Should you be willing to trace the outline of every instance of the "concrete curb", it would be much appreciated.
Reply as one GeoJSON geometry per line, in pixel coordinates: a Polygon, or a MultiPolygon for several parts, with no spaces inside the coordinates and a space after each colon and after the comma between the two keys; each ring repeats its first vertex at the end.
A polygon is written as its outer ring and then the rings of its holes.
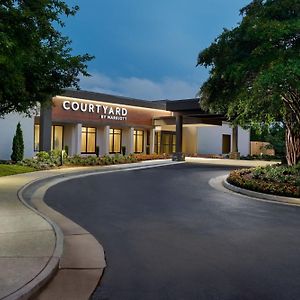
{"type": "Polygon", "coordinates": [[[34,180],[28,183],[18,190],[17,195],[22,204],[26,207],[33,212],[38,215],[51,225],[55,235],[56,239],[54,250],[52,255],[46,265],[36,277],[19,289],[11,294],[2,299],[8,300],[23,299],[27,299],[31,297],[35,293],[53,277],[58,269],[59,264],[59,260],[63,252],[63,234],[57,224],[55,223],[45,215],[40,212],[27,203],[23,196],[23,194],[27,188],[39,181],[42,181],[46,179],[39,180],[34,180]]]}
{"type": "MultiPolygon", "coordinates": [[[[123,171],[130,171],[167,166],[182,163],[184,162],[175,162],[163,161],[160,163],[153,162],[153,164],[145,162],[145,165],[139,165],[133,164],[106,166],[105,168],[97,170],[89,169],[77,171],[74,167],[74,172],[66,173],[62,172],[57,174],[52,174],[48,177],[34,180],[26,184],[18,190],[17,195],[22,204],[49,223],[54,231],[56,241],[52,256],[51,257],[44,268],[29,282],[11,294],[2,299],[5,300],[27,299],[36,295],[56,274],[59,269],[60,260],[63,254],[64,236],[63,232],[57,224],[47,216],[47,212],[57,212],[46,205],[43,200],[43,197],[47,190],[49,188],[61,182],[77,178],[123,171]],[[43,213],[39,211],[39,206],[43,206],[43,213]],[[29,189],[29,198],[24,196],[29,189]],[[33,195],[35,199],[32,202],[33,195]]],[[[102,246],[98,243],[99,247],[102,250],[104,258],[104,251],[102,246]]],[[[72,221],[61,215],[67,221],[73,222],[72,221]]],[[[84,231],[86,231],[77,224],[75,224],[84,231]]]]}
{"type": "Polygon", "coordinates": [[[233,192],[248,196],[248,197],[252,197],[265,200],[272,201],[276,203],[286,204],[299,205],[300,207],[300,198],[295,198],[289,197],[279,196],[268,194],[257,192],[241,188],[233,185],[228,182],[227,180],[227,176],[223,181],[223,186],[229,190],[233,191],[233,192]]]}

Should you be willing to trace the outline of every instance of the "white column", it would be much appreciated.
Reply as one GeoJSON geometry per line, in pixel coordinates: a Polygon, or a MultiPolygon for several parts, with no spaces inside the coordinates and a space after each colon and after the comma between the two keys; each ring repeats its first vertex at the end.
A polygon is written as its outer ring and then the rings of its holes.
{"type": "Polygon", "coordinates": [[[128,149],[127,154],[133,153],[134,151],[134,128],[130,128],[129,130],[128,143],[128,149]]]}
{"type": "Polygon", "coordinates": [[[110,126],[105,126],[100,132],[101,135],[100,140],[101,145],[99,146],[100,148],[100,155],[108,155],[109,153],[109,146],[110,130],[110,126]]]}
{"type": "Polygon", "coordinates": [[[147,130],[143,130],[143,153],[146,154],[147,152],[147,130]]]}
{"type": "Polygon", "coordinates": [[[73,141],[75,142],[73,143],[74,149],[73,154],[81,154],[81,143],[82,129],[82,125],[83,124],[79,123],[74,126],[73,141]]]}
{"type": "Polygon", "coordinates": [[[150,129],[150,154],[153,154],[155,151],[155,129],[153,128],[154,129],[150,129]]]}
{"type": "Polygon", "coordinates": [[[126,148],[126,153],[127,155],[134,152],[134,128],[127,128],[122,130],[122,146],[125,146],[126,148]]]}
{"type": "Polygon", "coordinates": [[[102,151],[103,145],[103,136],[104,128],[102,127],[97,127],[96,130],[96,146],[99,147],[99,155],[103,155],[102,151]]]}

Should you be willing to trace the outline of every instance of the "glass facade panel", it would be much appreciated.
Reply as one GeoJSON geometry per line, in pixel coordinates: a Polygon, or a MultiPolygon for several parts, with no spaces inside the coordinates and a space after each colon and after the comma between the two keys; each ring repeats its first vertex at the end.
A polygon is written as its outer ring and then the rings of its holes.
{"type": "Polygon", "coordinates": [[[90,127],[82,127],[82,131],[81,148],[81,153],[91,153],[91,154],[96,152],[96,128],[90,127]]]}
{"type": "MultiPolygon", "coordinates": [[[[63,126],[59,125],[54,125],[52,126],[51,127],[51,148],[52,150],[56,149],[61,150],[63,149],[63,126]]],[[[35,124],[34,127],[34,151],[39,151],[39,147],[40,131],[40,126],[39,124],[35,124]]]]}
{"type": "Polygon", "coordinates": [[[144,131],[140,130],[134,130],[134,152],[136,153],[140,153],[144,152],[144,131]]]}
{"type": "Polygon", "coordinates": [[[39,151],[39,138],[40,130],[40,126],[39,124],[35,124],[34,127],[34,151],[39,151]]]}
{"type": "Polygon", "coordinates": [[[176,135],[174,132],[162,131],[160,132],[156,132],[155,137],[155,149],[156,153],[160,154],[163,153],[170,154],[174,152],[176,152],[176,135]]]}
{"type": "Polygon", "coordinates": [[[175,153],[176,151],[176,134],[173,134],[172,137],[172,152],[175,153]]]}
{"type": "Polygon", "coordinates": [[[86,132],[82,131],[81,142],[81,151],[82,153],[86,152],[87,148],[87,136],[86,132]]]}
{"type": "Polygon", "coordinates": [[[110,139],[109,146],[110,144],[109,152],[112,153],[121,153],[121,146],[122,134],[122,130],[120,129],[110,129],[110,139]]]}
{"type": "Polygon", "coordinates": [[[51,149],[54,150],[62,150],[63,148],[63,126],[54,125],[53,127],[52,125],[51,138],[51,149]]]}
{"type": "Polygon", "coordinates": [[[159,131],[157,132],[155,132],[155,153],[160,154],[161,152],[161,132],[159,131]]]}
{"type": "Polygon", "coordinates": [[[92,133],[89,133],[89,135],[87,141],[87,152],[90,153],[94,153],[96,150],[96,142],[95,135],[94,133],[94,137],[92,137],[92,133]]]}

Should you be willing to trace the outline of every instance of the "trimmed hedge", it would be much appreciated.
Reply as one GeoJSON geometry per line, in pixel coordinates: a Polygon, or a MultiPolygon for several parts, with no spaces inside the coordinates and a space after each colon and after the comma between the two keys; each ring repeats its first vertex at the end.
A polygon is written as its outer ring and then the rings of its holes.
{"type": "Polygon", "coordinates": [[[300,163],[296,166],[291,167],[280,165],[275,165],[264,167],[259,167],[248,169],[244,169],[232,171],[229,176],[227,180],[230,183],[239,187],[259,192],[277,195],[293,197],[300,197],[300,163]]]}

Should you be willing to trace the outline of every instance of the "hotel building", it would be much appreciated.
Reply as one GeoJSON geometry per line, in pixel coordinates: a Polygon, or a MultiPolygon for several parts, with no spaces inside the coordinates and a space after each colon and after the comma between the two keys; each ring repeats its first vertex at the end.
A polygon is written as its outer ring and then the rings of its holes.
{"type": "Polygon", "coordinates": [[[15,133],[17,123],[20,122],[23,132],[25,148],[25,157],[32,157],[38,151],[43,150],[48,151],[52,149],[68,149],[69,155],[94,155],[98,150],[100,155],[126,152],[126,154],[133,153],[143,153],[147,154],[158,153],[183,153],[187,155],[204,154],[227,154],[231,152],[239,152],[243,155],[248,155],[250,148],[250,132],[241,128],[231,128],[225,117],[220,115],[214,115],[203,112],[200,108],[198,99],[148,101],[85,91],[66,90],[63,94],[54,97],[52,106],[40,109],[39,115],[29,118],[16,113],[8,114],[4,119],[0,119],[0,160],[10,159],[13,137],[15,133]]]}

